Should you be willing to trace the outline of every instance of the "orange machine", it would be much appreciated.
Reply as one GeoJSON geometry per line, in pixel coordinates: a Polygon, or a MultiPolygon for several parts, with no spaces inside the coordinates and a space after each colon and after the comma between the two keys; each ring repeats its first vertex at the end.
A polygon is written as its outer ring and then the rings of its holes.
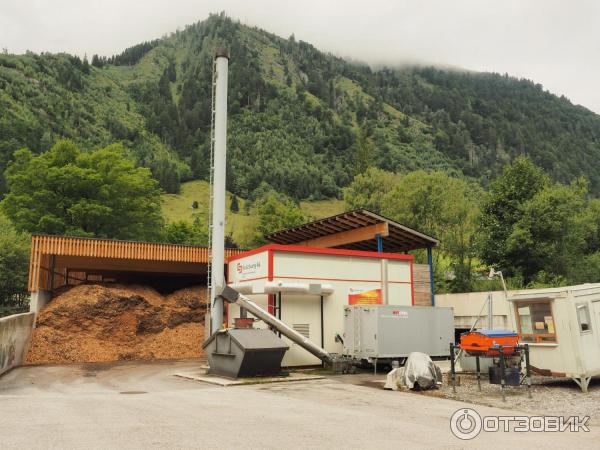
{"type": "Polygon", "coordinates": [[[498,356],[501,348],[504,355],[510,355],[514,354],[518,346],[519,340],[519,335],[515,332],[507,330],[492,330],[482,329],[463,333],[460,338],[460,348],[470,355],[475,356],[477,355],[491,357],[498,356]]]}

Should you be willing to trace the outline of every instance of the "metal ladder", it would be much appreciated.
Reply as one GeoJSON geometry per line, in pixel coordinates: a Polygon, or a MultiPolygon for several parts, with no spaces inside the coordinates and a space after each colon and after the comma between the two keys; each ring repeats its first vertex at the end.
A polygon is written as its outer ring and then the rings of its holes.
{"type": "Polygon", "coordinates": [[[213,60],[212,76],[211,91],[211,119],[210,142],[209,190],[208,217],[208,253],[207,276],[207,293],[206,297],[207,301],[207,309],[210,309],[212,302],[211,296],[212,284],[212,273],[213,269],[212,254],[212,238],[213,230],[212,215],[214,192],[213,194],[214,171],[215,136],[215,114],[216,68],[216,57],[213,60]]]}

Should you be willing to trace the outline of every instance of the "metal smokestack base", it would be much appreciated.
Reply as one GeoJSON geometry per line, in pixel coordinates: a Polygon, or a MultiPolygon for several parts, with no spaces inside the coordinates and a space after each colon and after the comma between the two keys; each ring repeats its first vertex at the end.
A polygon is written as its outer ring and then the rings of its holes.
{"type": "Polygon", "coordinates": [[[228,59],[230,58],[230,55],[228,49],[223,47],[219,47],[221,48],[217,48],[214,53],[214,58],[224,57],[228,59]]]}

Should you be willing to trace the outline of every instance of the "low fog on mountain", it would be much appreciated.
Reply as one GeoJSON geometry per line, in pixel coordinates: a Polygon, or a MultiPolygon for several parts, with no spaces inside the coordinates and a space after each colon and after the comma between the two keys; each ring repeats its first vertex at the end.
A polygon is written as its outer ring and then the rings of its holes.
{"type": "Polygon", "coordinates": [[[102,1],[57,0],[52,2],[4,0],[0,9],[0,46],[10,52],[43,51],[111,55],[139,42],[156,38],[207,17],[209,13],[223,11],[246,24],[259,26],[284,37],[294,33],[297,38],[336,54],[374,64],[433,63],[480,71],[493,71],[531,79],[558,95],[564,95],[574,102],[600,113],[600,91],[597,87],[597,74],[600,69],[600,3],[590,0],[560,1],[556,0],[506,1],[477,0],[435,1],[404,0],[398,1],[330,1],[308,0],[298,2],[225,0],[198,1],[194,0],[102,1]]]}

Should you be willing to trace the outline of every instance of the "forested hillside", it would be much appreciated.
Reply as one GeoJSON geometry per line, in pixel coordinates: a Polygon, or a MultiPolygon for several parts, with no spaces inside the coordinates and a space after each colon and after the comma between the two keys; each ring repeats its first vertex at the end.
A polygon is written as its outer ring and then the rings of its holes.
{"type": "Polygon", "coordinates": [[[483,274],[492,266],[502,270],[513,288],[600,281],[600,175],[595,169],[600,158],[600,116],[544,91],[541,85],[501,75],[448,70],[430,67],[372,68],[321,52],[308,43],[247,27],[218,14],[163,38],[141,43],[110,57],[94,55],[83,59],[67,54],[0,54],[0,274],[0,307],[22,309],[26,286],[29,233],[45,233],[203,245],[207,244],[208,160],[211,113],[212,60],[215,47],[229,48],[228,218],[226,245],[250,248],[263,244],[265,234],[344,210],[365,207],[440,238],[442,244],[434,256],[436,290],[465,291],[491,288],[483,274]]]}
{"type": "MultiPolygon", "coordinates": [[[[181,181],[206,178],[210,119],[212,51],[222,44],[230,49],[229,190],[245,199],[263,182],[297,200],[339,197],[342,189],[369,166],[375,166],[391,172],[407,172],[420,169],[440,169],[478,179],[485,186],[501,172],[503,165],[524,153],[556,179],[565,183],[580,175],[588,177],[592,193],[600,194],[600,176],[594,168],[600,156],[600,116],[544,91],[539,84],[502,75],[444,70],[428,67],[411,67],[374,69],[326,54],[309,44],[290,37],[285,39],[255,28],[249,28],[218,14],[169,36],[132,47],[110,58],[94,56],[89,61],[68,55],[0,55],[0,174],[15,150],[26,146],[35,153],[47,151],[59,137],[69,137],[84,148],[97,148],[121,141],[140,165],[147,166],[166,192],[177,192],[181,181]]],[[[4,178],[0,178],[0,192],[5,192],[4,178]]]]}

